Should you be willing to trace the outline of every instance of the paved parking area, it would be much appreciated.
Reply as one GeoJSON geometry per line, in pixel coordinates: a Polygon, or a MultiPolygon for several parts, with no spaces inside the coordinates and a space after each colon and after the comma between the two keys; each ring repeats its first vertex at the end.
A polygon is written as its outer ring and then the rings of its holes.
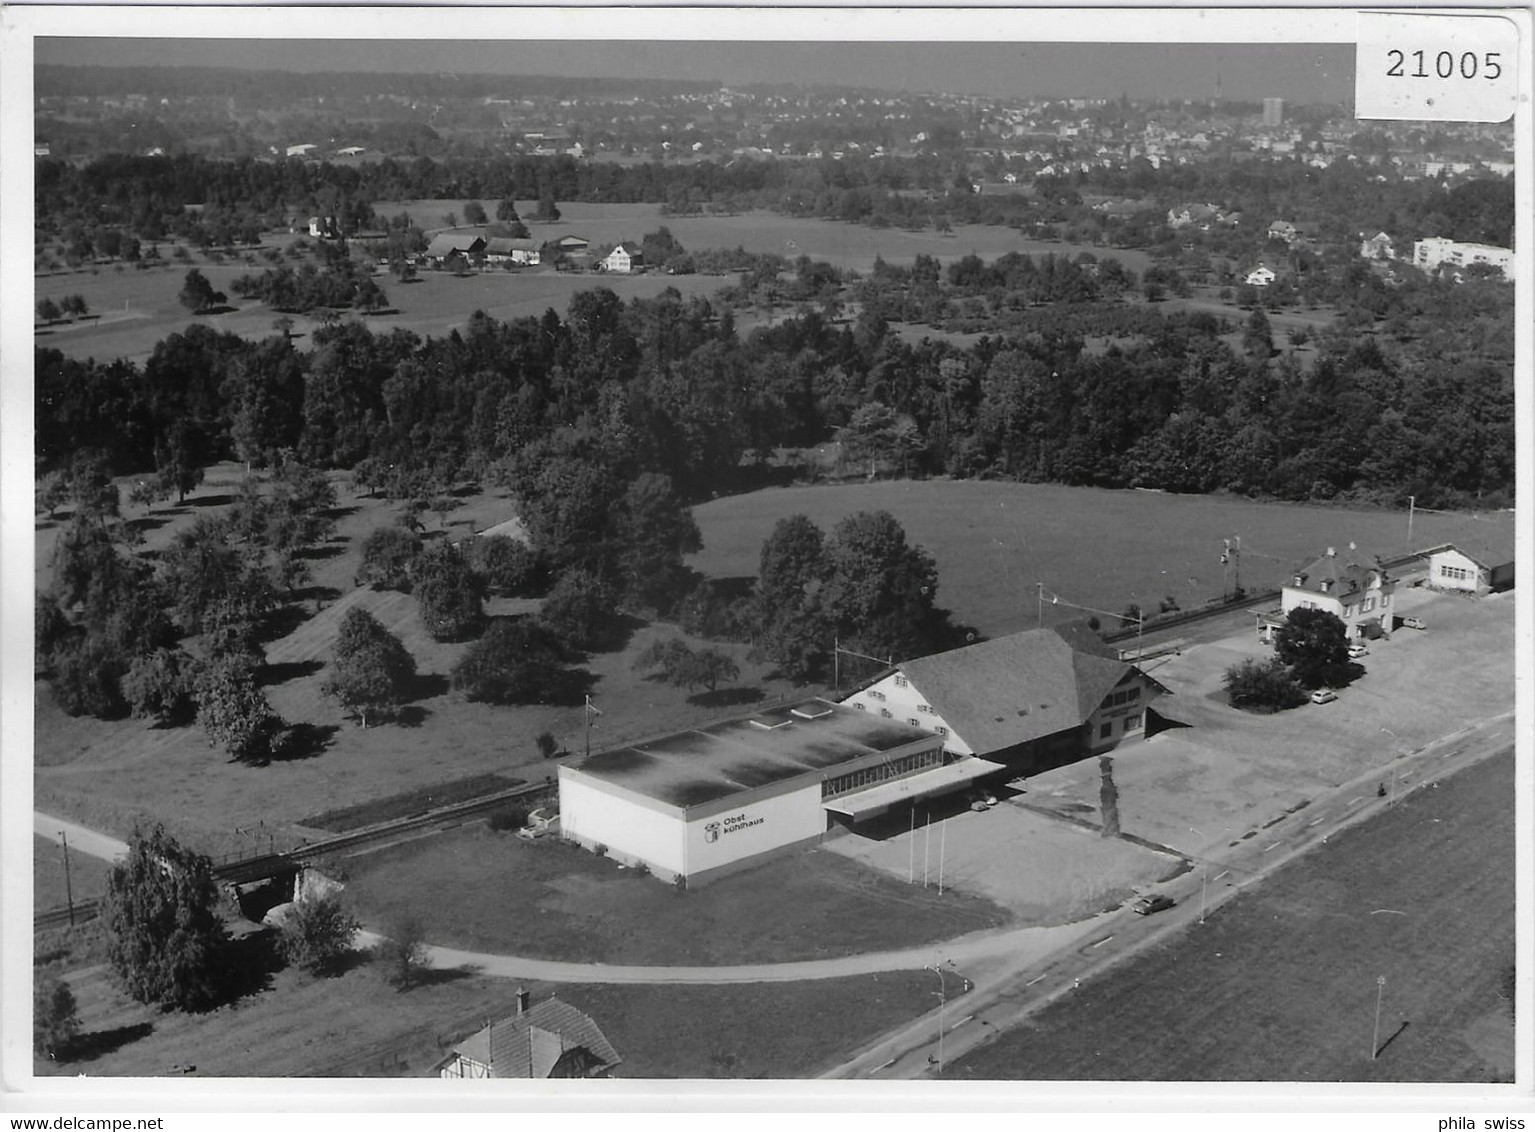
{"type": "Polygon", "coordinates": [[[949,809],[943,816],[935,809],[931,827],[919,826],[914,834],[904,829],[882,840],[853,833],[826,841],[825,846],[906,881],[910,875],[921,886],[926,862],[929,885],[936,889],[941,856],[944,885],[988,898],[1014,911],[1022,922],[1045,925],[1071,922],[1116,905],[1138,888],[1168,876],[1181,866],[1177,859],[1119,838],[1103,838],[1098,831],[1024,808],[1025,795],[982,812],[949,809]]]}
{"type": "MultiPolygon", "coordinates": [[[[1370,642],[1363,676],[1328,705],[1310,705],[1272,715],[1255,715],[1228,707],[1221,692],[1224,670],[1246,657],[1272,655],[1251,630],[1148,663],[1147,669],[1174,692],[1160,702],[1167,715],[1191,725],[1163,732],[1110,755],[1123,832],[1190,853],[1210,851],[1295,809],[1320,792],[1378,766],[1383,769],[1396,753],[1404,754],[1462,726],[1513,708],[1513,598],[1511,594],[1476,599],[1409,588],[1398,593],[1399,614],[1423,617],[1427,631],[1399,629],[1390,640],[1370,642]]],[[[1029,803],[1098,821],[1102,767],[1093,759],[1029,779],[1029,803]]]]}

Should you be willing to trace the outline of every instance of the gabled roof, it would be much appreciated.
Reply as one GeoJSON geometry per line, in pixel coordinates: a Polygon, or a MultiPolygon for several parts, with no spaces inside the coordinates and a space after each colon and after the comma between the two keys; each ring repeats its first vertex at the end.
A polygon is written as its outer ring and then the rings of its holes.
{"type": "Polygon", "coordinates": [[[489,255],[498,255],[507,254],[513,251],[537,251],[541,245],[535,240],[530,238],[502,237],[491,237],[486,241],[485,250],[489,255]]]}
{"type": "Polygon", "coordinates": [[[899,664],[898,668],[957,735],[978,752],[999,750],[1081,725],[1134,667],[1118,658],[1116,651],[1105,645],[1084,621],[1031,630],[899,664]]]}
{"type": "Polygon", "coordinates": [[[454,1047],[455,1054],[487,1066],[491,1077],[510,1078],[546,1078],[554,1071],[562,1056],[574,1050],[584,1049],[606,1068],[620,1064],[621,1059],[590,1016],[552,996],[523,1013],[490,1024],[454,1047]]]}
{"type": "Polygon", "coordinates": [[[626,242],[621,242],[612,249],[612,253],[622,251],[631,257],[631,259],[643,259],[643,252],[639,246],[626,242]]]}
{"type": "Polygon", "coordinates": [[[1483,568],[1490,569],[1508,565],[1515,562],[1514,527],[1483,524],[1489,527],[1488,533],[1458,537],[1452,542],[1436,545],[1417,553],[1424,557],[1449,549],[1457,550],[1483,568]]]}
{"type": "Polygon", "coordinates": [[[466,233],[441,233],[433,237],[424,255],[434,258],[444,258],[456,252],[469,253],[485,246],[485,237],[476,231],[466,233]]]}
{"type": "Polygon", "coordinates": [[[1391,582],[1378,556],[1367,555],[1351,547],[1342,552],[1329,551],[1297,572],[1291,580],[1285,583],[1285,588],[1300,589],[1333,597],[1341,597],[1368,589],[1370,574],[1379,574],[1383,583],[1391,582]],[[1331,582],[1330,587],[1323,589],[1323,582],[1331,582]]]}

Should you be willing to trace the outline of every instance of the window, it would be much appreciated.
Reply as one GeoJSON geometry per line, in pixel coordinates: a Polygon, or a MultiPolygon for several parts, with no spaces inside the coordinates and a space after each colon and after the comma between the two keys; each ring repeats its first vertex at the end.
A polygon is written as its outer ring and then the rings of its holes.
{"type": "Polygon", "coordinates": [[[893,718],[893,714],[888,708],[882,708],[880,713],[882,718],[893,718]]]}
{"type": "Polygon", "coordinates": [[[1139,713],[1135,713],[1125,718],[1123,730],[1129,732],[1138,729],[1141,723],[1141,717],[1139,713]]]}
{"type": "Polygon", "coordinates": [[[858,710],[863,711],[867,711],[867,706],[864,702],[860,701],[854,701],[854,705],[858,710]]]}
{"type": "Polygon", "coordinates": [[[1111,736],[1113,728],[1113,721],[1106,721],[1100,726],[1099,735],[1100,739],[1106,739],[1111,736]]]}
{"type": "Polygon", "coordinates": [[[920,727],[919,721],[915,718],[909,718],[907,721],[910,726],[915,727],[920,727]]]}
{"type": "Polygon", "coordinates": [[[888,697],[882,692],[875,689],[870,689],[867,694],[871,699],[883,702],[888,697]]]}
{"type": "Polygon", "coordinates": [[[920,713],[931,714],[933,710],[927,703],[919,703],[915,709],[920,713]]]}
{"type": "Polygon", "coordinates": [[[908,687],[908,679],[902,675],[897,675],[894,680],[895,686],[900,688],[904,688],[908,687]]]}
{"type": "Polygon", "coordinates": [[[1140,698],[1141,692],[1141,688],[1138,686],[1129,689],[1127,698],[1130,703],[1136,701],[1140,698]]]}
{"type": "Polygon", "coordinates": [[[949,734],[948,728],[944,726],[938,726],[936,729],[937,733],[941,736],[947,737],[949,734]]]}
{"type": "Polygon", "coordinates": [[[1381,604],[1382,608],[1390,604],[1391,594],[1383,594],[1381,597],[1381,604]]]}

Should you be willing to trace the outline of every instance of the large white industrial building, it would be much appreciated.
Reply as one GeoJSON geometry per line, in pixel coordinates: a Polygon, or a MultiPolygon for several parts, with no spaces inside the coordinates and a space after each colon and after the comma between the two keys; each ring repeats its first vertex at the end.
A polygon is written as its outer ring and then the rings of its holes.
{"type": "Polygon", "coordinates": [[[595,754],[559,770],[561,835],[624,862],[643,865],[663,879],[685,878],[689,885],[707,881],[772,854],[963,789],[982,779],[1003,780],[1057,766],[1139,739],[1146,733],[1149,704],[1166,689],[1103,644],[1084,623],[1035,630],[899,664],[839,704],[818,697],[595,754]]]}

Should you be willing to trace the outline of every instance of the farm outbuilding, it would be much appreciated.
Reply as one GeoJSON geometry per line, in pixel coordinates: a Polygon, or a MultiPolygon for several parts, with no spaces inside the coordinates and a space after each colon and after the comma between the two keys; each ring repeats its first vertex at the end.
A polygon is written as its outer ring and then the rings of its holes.
{"type": "Polygon", "coordinates": [[[801,845],[921,800],[946,794],[1003,769],[998,763],[946,750],[940,736],[816,697],[738,718],[605,751],[559,769],[561,836],[627,864],[642,865],[663,879],[684,878],[690,886],[712,880],[770,855],[801,845]]]}

